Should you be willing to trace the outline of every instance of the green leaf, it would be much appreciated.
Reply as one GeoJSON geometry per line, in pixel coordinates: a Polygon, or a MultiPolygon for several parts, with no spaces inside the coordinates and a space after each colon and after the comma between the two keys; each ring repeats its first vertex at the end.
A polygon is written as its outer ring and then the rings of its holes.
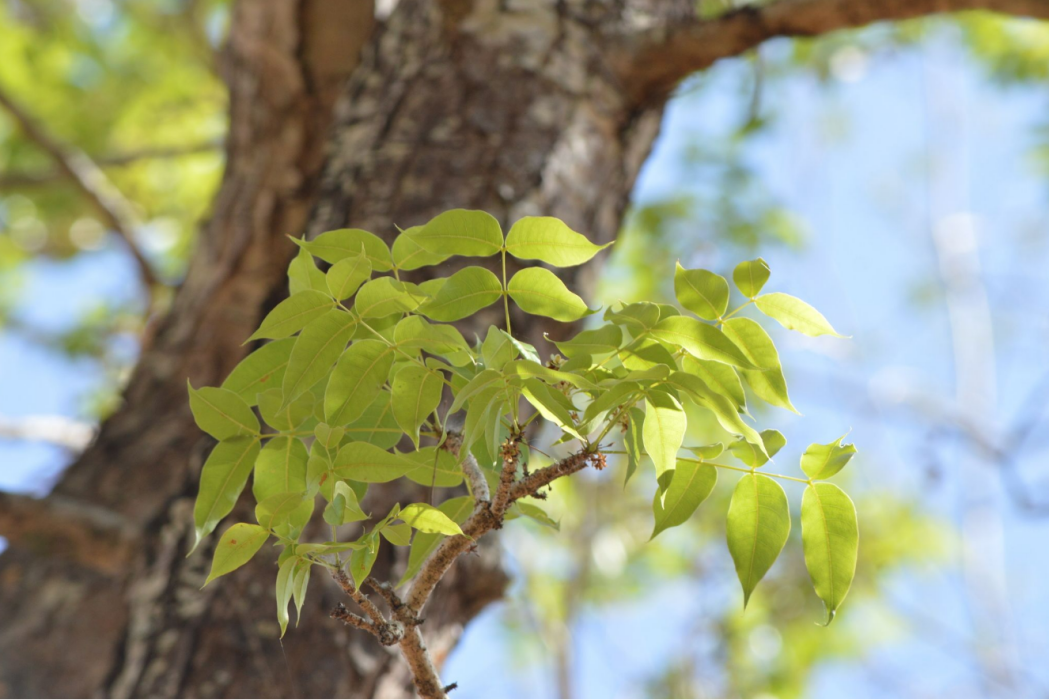
{"type": "Polygon", "coordinates": [[[340,481],[335,484],[333,492],[333,503],[337,500],[341,502],[340,512],[339,525],[366,520],[369,516],[362,509],[360,505],[357,493],[345,481],[340,481]]]}
{"type": "Polygon", "coordinates": [[[737,287],[744,296],[752,298],[759,294],[770,275],[770,269],[767,263],[761,257],[754,260],[742,262],[736,266],[733,272],[733,279],[737,287]]]}
{"type": "Polygon", "coordinates": [[[304,492],[306,488],[306,479],[308,452],[302,441],[294,437],[278,437],[269,441],[259,454],[255,466],[253,485],[253,494],[259,503],[272,495],[288,492],[304,492]]]}
{"type": "Polygon", "coordinates": [[[651,540],[666,529],[680,525],[688,520],[702,502],[709,496],[717,482],[717,469],[711,465],[699,464],[689,461],[679,460],[673,472],[673,477],[665,493],[657,494],[653,504],[655,522],[651,540]]]}
{"type": "Polygon", "coordinates": [[[453,358],[453,364],[460,364],[456,355],[463,354],[463,364],[470,362],[467,355],[469,348],[461,334],[454,326],[441,324],[431,324],[421,317],[412,315],[404,318],[397,325],[394,332],[394,341],[399,348],[407,350],[424,350],[430,353],[453,358]]]}
{"type": "Polygon", "coordinates": [[[518,354],[509,337],[494,326],[489,326],[485,339],[482,344],[481,352],[485,367],[494,370],[501,370],[509,362],[513,361],[518,354]]]}
{"type": "Polygon", "coordinates": [[[294,571],[293,576],[293,596],[296,608],[296,626],[301,622],[301,610],[304,603],[307,590],[310,578],[312,565],[309,561],[304,559],[299,562],[294,571]]]}
{"type": "Polygon", "coordinates": [[[730,400],[735,407],[740,410],[745,410],[746,402],[744,390],[736,369],[723,363],[709,360],[698,360],[690,356],[683,356],[682,361],[682,368],[687,372],[699,378],[713,391],[730,400]]]}
{"type": "Polygon", "coordinates": [[[560,531],[560,526],[559,521],[553,519],[538,505],[522,500],[515,502],[507,514],[509,519],[513,516],[521,516],[526,517],[540,524],[550,528],[556,531],[560,531]]]}
{"type": "Polygon", "coordinates": [[[801,467],[804,473],[814,480],[820,480],[827,479],[841,471],[858,451],[854,444],[841,444],[846,435],[843,435],[835,441],[827,444],[812,443],[805,451],[801,459],[801,467]]]}
{"type": "Polygon", "coordinates": [[[415,235],[421,227],[416,226],[403,231],[395,240],[392,247],[392,256],[397,269],[408,271],[439,264],[452,256],[452,252],[432,252],[421,246],[415,239],[415,235]]]}
{"type": "Polygon", "coordinates": [[[289,265],[288,271],[289,283],[289,294],[294,295],[305,290],[313,290],[324,294],[328,292],[325,276],[317,267],[312,256],[302,245],[302,241],[291,239],[300,246],[299,252],[289,265]]]}
{"type": "Polygon", "coordinates": [[[340,449],[333,462],[334,469],[338,477],[366,483],[385,483],[401,477],[418,467],[413,461],[385,451],[371,444],[362,442],[351,442],[340,449]]]}
{"type": "Polygon", "coordinates": [[[721,276],[702,269],[687,270],[677,262],[674,279],[675,296],[684,308],[707,320],[716,320],[726,313],[729,297],[728,282],[721,276]]]}
{"type": "Polygon", "coordinates": [[[753,364],[761,368],[757,370],[742,370],[743,377],[755,394],[770,404],[798,413],[790,401],[785,380],[777,351],[771,338],[758,323],[748,318],[733,318],[725,321],[723,325],[723,333],[743,351],[744,356],[753,364]]]}
{"type": "Polygon", "coordinates": [[[405,523],[398,523],[400,524],[387,525],[380,531],[383,537],[396,546],[409,546],[411,539],[411,527],[405,523]]]}
{"type": "Polygon", "coordinates": [[[244,400],[230,390],[206,386],[196,391],[187,381],[190,407],[196,423],[203,431],[220,441],[239,435],[257,435],[259,431],[259,422],[251,408],[244,400]]]}
{"type": "Polygon", "coordinates": [[[550,421],[559,427],[565,432],[583,441],[584,436],[579,432],[569,411],[562,403],[556,400],[549,387],[536,379],[527,379],[522,383],[521,393],[528,401],[546,420],[550,421]]]}
{"type": "Polygon", "coordinates": [[[361,340],[353,343],[340,357],[328,382],[324,398],[325,420],[331,425],[345,425],[357,420],[376,399],[387,380],[394,361],[394,350],[378,340],[361,340]]]}
{"type": "Polygon", "coordinates": [[[694,402],[710,410],[723,428],[733,434],[740,435],[756,445],[762,442],[758,433],[742,419],[736,408],[729,399],[713,391],[701,380],[693,375],[682,372],[673,372],[666,382],[676,388],[685,391],[694,402]]]}
{"type": "Polygon", "coordinates": [[[784,327],[814,337],[822,335],[830,335],[841,338],[847,337],[838,334],[822,314],[805,302],[788,294],[776,292],[759,296],[755,299],[755,303],[760,311],[779,322],[784,327]]]}
{"type": "Polygon", "coordinates": [[[372,271],[371,265],[366,255],[363,252],[357,255],[345,258],[334,264],[328,271],[326,275],[326,281],[327,287],[334,299],[341,300],[350,298],[364,282],[370,279],[372,271]]]}
{"type": "Polygon", "coordinates": [[[440,373],[417,365],[408,365],[396,373],[392,385],[393,413],[398,424],[418,448],[420,426],[437,407],[441,400],[443,381],[440,373]]]}
{"type": "Polygon", "coordinates": [[[855,506],[847,494],[835,485],[828,483],[809,484],[804,493],[801,512],[802,538],[806,565],[818,596],[824,601],[827,613],[827,625],[832,621],[838,608],[847,595],[855,574],[858,552],[858,526],[855,506]]]}
{"type": "Polygon", "coordinates": [[[283,638],[289,622],[288,606],[292,599],[294,588],[294,572],[299,562],[298,558],[290,557],[281,564],[278,570],[275,589],[278,622],[281,630],[281,638],[283,638]]]}
{"type": "Polygon", "coordinates": [[[228,439],[218,443],[209,456],[201,471],[200,486],[194,509],[194,519],[196,538],[191,554],[205,537],[214,531],[220,521],[231,512],[245,486],[260,450],[258,438],[241,436],[228,439]]]}
{"type": "Polygon", "coordinates": [[[315,290],[305,290],[294,294],[277,305],[264,319],[259,328],[246,342],[264,338],[279,339],[287,337],[301,330],[305,325],[332,309],[334,305],[331,297],[315,290]]]}
{"type": "Polygon", "coordinates": [[[543,316],[566,322],[574,321],[595,312],[589,309],[582,298],[570,291],[555,274],[544,268],[525,268],[516,273],[508,284],[507,291],[509,295],[522,310],[529,314],[543,316]]]}
{"type": "Polygon", "coordinates": [[[400,511],[399,517],[412,527],[422,532],[449,535],[459,535],[463,533],[459,525],[444,512],[425,503],[418,503],[407,506],[400,511]]]}
{"type": "MultiPolygon", "coordinates": [[[[415,537],[410,550],[407,569],[397,585],[399,587],[414,577],[425,561],[445,537],[444,535],[419,532],[415,537]]],[[[467,495],[447,500],[437,508],[455,523],[462,525],[474,510],[474,501],[472,497],[467,495]]]]}
{"type": "Polygon", "coordinates": [[[257,404],[257,395],[271,388],[280,387],[296,338],[287,338],[263,345],[243,359],[233,370],[223,383],[221,387],[235,393],[250,406],[257,404]]]}
{"type": "Polygon", "coordinates": [[[641,392],[641,386],[635,382],[623,381],[602,392],[588,405],[584,413],[584,419],[588,424],[602,414],[612,410],[627,402],[641,392]]]}
{"type": "Polygon", "coordinates": [[[727,535],[728,545],[744,594],[744,607],[746,607],[752,592],[779,555],[788,537],[791,525],[787,499],[782,487],[771,478],[758,474],[748,474],[739,481],[733,493],[727,516],[727,535]]]}
{"type": "Polygon", "coordinates": [[[458,412],[467,401],[487,390],[503,383],[504,377],[502,374],[494,370],[487,369],[480,372],[458,391],[449,410],[449,415],[458,412]]]}
{"type": "Polygon", "coordinates": [[[610,243],[602,246],[591,243],[586,237],[570,229],[565,223],[554,217],[523,217],[512,226],[506,238],[506,250],[516,258],[524,260],[539,260],[557,267],[569,267],[587,262],[598,252],[612,244],[610,243]]]}
{"type": "Polygon", "coordinates": [[[328,312],[308,324],[299,335],[291,352],[287,369],[282,384],[285,405],[289,403],[304,393],[326,376],[333,365],[345,349],[357,323],[352,316],[343,311],[335,309],[328,312]]]}
{"type": "Polygon", "coordinates": [[[434,254],[486,257],[497,253],[503,248],[503,237],[500,225],[495,218],[486,212],[473,210],[454,209],[439,214],[413,233],[413,238],[422,247],[434,254]]]}
{"type": "Polygon", "coordinates": [[[619,326],[611,324],[607,324],[596,329],[582,331],[568,341],[554,342],[558,349],[566,358],[573,358],[581,355],[600,356],[615,352],[622,342],[622,332],[619,326]]]}
{"type": "Polygon", "coordinates": [[[258,395],[259,410],[266,424],[279,431],[290,431],[302,425],[307,420],[312,417],[316,398],[311,392],[305,393],[286,406],[283,406],[283,392],[278,388],[273,388],[258,395]]]}
{"type": "Polygon", "coordinates": [[[378,553],[380,541],[375,533],[365,537],[364,542],[367,546],[355,550],[351,553],[349,565],[350,573],[357,587],[360,588],[369,575],[376,560],[378,553]]]}
{"type": "Polygon", "coordinates": [[[350,424],[346,428],[346,436],[351,440],[371,443],[383,450],[394,447],[403,435],[393,416],[391,396],[388,391],[381,391],[375,401],[367,407],[359,419],[350,424]]]}
{"type": "Polygon", "coordinates": [[[760,436],[764,451],[755,444],[743,439],[733,442],[729,447],[734,456],[748,466],[758,468],[767,463],[786,443],[785,437],[778,431],[770,429],[761,432],[760,436]]]}
{"type": "Polygon", "coordinates": [[[502,286],[498,278],[490,271],[482,267],[472,266],[463,269],[452,275],[439,290],[433,299],[420,307],[419,312],[434,320],[441,321],[456,321],[471,315],[497,301],[502,295],[502,286]]]}
{"type": "Polygon", "coordinates": [[[724,446],[721,442],[703,446],[689,447],[684,448],[693,453],[702,460],[709,460],[714,459],[721,455],[724,451],[724,446]]]}
{"type": "Polygon", "coordinates": [[[627,458],[627,468],[624,480],[624,488],[636,470],[642,458],[643,438],[642,434],[645,414],[638,407],[632,407],[628,413],[629,420],[624,438],[624,448],[627,458]]]}
{"type": "Polygon", "coordinates": [[[457,459],[448,451],[434,447],[426,447],[413,452],[403,453],[403,457],[415,463],[416,467],[405,475],[409,480],[428,487],[432,485],[439,488],[452,488],[462,483],[463,479],[463,474],[461,466],[457,459]]]}
{"type": "Polygon", "coordinates": [[[679,450],[683,441],[687,420],[680,403],[671,395],[657,391],[651,391],[646,396],[646,404],[643,431],[643,440],[646,451],[654,463],[657,475],[674,468],[679,450]]]}
{"type": "Polygon", "coordinates": [[[754,365],[745,357],[741,350],[716,327],[686,316],[675,316],[661,320],[651,332],[653,337],[680,347],[698,359],[715,361],[747,369],[755,369],[754,365]]]}
{"type": "Polygon", "coordinates": [[[660,309],[658,305],[648,302],[638,302],[629,305],[625,305],[618,311],[609,310],[605,315],[605,319],[627,327],[636,338],[653,329],[660,319],[660,309]]]}
{"type": "Polygon", "coordinates": [[[596,391],[600,388],[588,379],[577,373],[555,370],[533,361],[524,359],[516,361],[506,369],[513,372],[522,377],[540,377],[551,383],[564,383],[588,391],[596,391]]]}
{"type": "Polygon", "coordinates": [[[314,503],[312,497],[308,497],[304,491],[274,494],[256,504],[255,513],[259,525],[271,531],[288,526],[295,530],[301,530],[312,515],[314,503]]]}
{"type": "Polygon", "coordinates": [[[656,367],[671,368],[676,366],[676,362],[673,356],[662,343],[650,338],[642,338],[633,342],[619,352],[619,358],[625,368],[637,371],[649,370],[656,367]]]}
{"type": "Polygon", "coordinates": [[[390,277],[379,277],[364,284],[357,293],[354,305],[355,312],[363,319],[383,318],[393,314],[413,311],[428,298],[421,291],[412,289],[408,284],[400,282],[390,277]]]}
{"type": "Polygon", "coordinates": [[[243,523],[236,523],[223,533],[215,552],[210,573],[205,582],[205,586],[213,580],[231,572],[247,563],[258,551],[269,537],[269,532],[264,528],[258,525],[243,523]]]}
{"type": "Polygon", "coordinates": [[[373,270],[380,271],[387,271],[391,269],[391,257],[389,249],[382,239],[372,233],[359,229],[341,229],[322,233],[311,241],[294,241],[312,254],[330,263],[336,263],[346,258],[359,255],[363,249],[373,270]]]}

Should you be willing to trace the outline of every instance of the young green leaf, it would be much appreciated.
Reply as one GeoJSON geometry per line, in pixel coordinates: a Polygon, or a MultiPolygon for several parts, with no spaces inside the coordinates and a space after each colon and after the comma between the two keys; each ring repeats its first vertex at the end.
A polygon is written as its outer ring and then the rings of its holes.
{"type": "Polygon", "coordinates": [[[751,319],[739,317],[726,320],[723,325],[724,334],[742,350],[745,357],[753,364],[761,368],[757,370],[742,370],[743,378],[757,395],[770,404],[798,413],[790,401],[785,380],[777,351],[771,338],[759,324],[751,319]]]}
{"type": "Polygon", "coordinates": [[[354,304],[354,310],[361,318],[366,319],[384,318],[393,314],[413,311],[423,302],[427,300],[426,295],[412,285],[400,282],[390,277],[381,277],[369,281],[362,286],[357,293],[354,304]]]}
{"type": "Polygon", "coordinates": [[[739,481],[733,493],[727,516],[727,542],[744,594],[744,607],[746,607],[752,592],[779,555],[788,537],[791,525],[787,498],[781,486],[771,478],[758,474],[748,474],[739,481]]]}
{"type": "Polygon", "coordinates": [[[449,278],[436,294],[434,298],[420,307],[418,312],[436,321],[456,321],[471,315],[497,301],[502,295],[502,286],[498,278],[489,270],[475,265],[458,271],[449,278]]]}
{"type": "Polygon", "coordinates": [[[836,332],[832,326],[822,314],[804,301],[784,293],[775,292],[759,296],[755,299],[755,303],[760,311],[779,322],[783,327],[811,336],[830,335],[841,338],[845,337],[836,332]]]}
{"type": "Polygon", "coordinates": [[[730,400],[739,411],[746,411],[746,399],[743,387],[736,369],[723,363],[710,360],[699,360],[687,355],[682,358],[682,367],[684,371],[699,378],[713,391],[730,400]]]}
{"type": "Polygon", "coordinates": [[[372,233],[359,229],[342,229],[322,233],[311,241],[294,241],[312,254],[330,263],[336,263],[346,258],[359,255],[363,247],[372,268],[377,271],[387,271],[391,269],[391,257],[389,249],[382,239],[372,233]]]}
{"type": "Polygon", "coordinates": [[[432,252],[421,246],[414,237],[421,227],[416,226],[403,231],[395,240],[392,247],[392,256],[397,269],[408,271],[439,264],[452,256],[452,252],[432,252]]]}
{"type": "Polygon", "coordinates": [[[403,476],[417,467],[413,461],[385,451],[371,444],[362,442],[352,442],[342,446],[333,462],[333,467],[338,477],[366,483],[382,483],[392,481],[403,476]]]}
{"type": "Polygon", "coordinates": [[[370,517],[362,510],[357,493],[345,481],[340,481],[335,484],[333,492],[333,502],[339,499],[341,504],[340,511],[340,517],[338,525],[361,521],[370,517]]]}
{"type": "Polygon", "coordinates": [[[238,523],[233,525],[222,534],[214,555],[211,570],[205,582],[205,586],[213,580],[231,572],[247,563],[258,551],[269,537],[269,532],[261,526],[247,523],[238,523]]]}
{"type": "Polygon", "coordinates": [[[340,357],[327,384],[324,397],[324,411],[326,422],[332,425],[345,425],[357,420],[376,399],[387,380],[394,361],[394,352],[391,347],[377,340],[361,340],[353,343],[340,357]]]}
{"type": "Polygon", "coordinates": [[[281,632],[281,638],[283,638],[289,622],[288,606],[292,599],[294,586],[294,571],[299,562],[298,557],[290,557],[280,564],[277,575],[275,593],[277,608],[277,617],[281,632]]]}
{"type": "Polygon", "coordinates": [[[334,304],[330,296],[314,290],[303,290],[280,302],[263,320],[259,328],[245,343],[259,339],[279,339],[287,337],[301,330],[311,321],[333,308],[334,304]]]}
{"type": "Polygon", "coordinates": [[[675,295],[684,308],[707,320],[716,320],[726,313],[729,297],[728,282],[721,276],[703,269],[686,270],[677,262],[674,280],[675,295]]]}
{"type": "Polygon", "coordinates": [[[827,625],[831,622],[837,610],[849,591],[856,569],[858,550],[858,526],[855,506],[847,494],[835,485],[828,483],[809,484],[804,493],[801,512],[802,538],[806,565],[818,596],[824,601],[827,613],[827,625]]]}
{"type": "Polygon", "coordinates": [[[462,483],[463,479],[462,469],[457,459],[449,451],[432,447],[426,447],[421,449],[400,455],[416,464],[415,468],[407,472],[406,478],[417,483],[428,487],[432,485],[441,488],[453,488],[462,483]]]}
{"type": "MultiPolygon", "coordinates": [[[[412,542],[406,571],[397,585],[399,587],[414,577],[425,561],[445,537],[444,535],[419,532],[412,542]]],[[[457,524],[462,525],[474,510],[474,499],[467,495],[447,500],[437,508],[457,524]]]]}
{"type": "Polygon", "coordinates": [[[528,401],[545,419],[550,421],[559,427],[565,432],[583,441],[584,436],[579,432],[569,411],[563,404],[556,399],[548,386],[535,378],[524,380],[521,389],[521,393],[528,401]]]}
{"type": "Polygon", "coordinates": [[[611,242],[602,246],[591,243],[586,237],[572,230],[560,220],[554,217],[538,217],[523,217],[512,226],[506,238],[506,250],[516,258],[524,260],[540,260],[556,267],[569,267],[587,262],[598,252],[611,245],[611,242]]]}
{"type": "Polygon", "coordinates": [[[324,294],[328,293],[325,274],[317,268],[314,258],[302,245],[303,241],[293,239],[295,243],[300,245],[299,252],[289,265],[288,269],[289,285],[289,294],[294,295],[305,290],[313,290],[324,294]]]}
{"type": "Polygon", "coordinates": [[[460,333],[454,326],[442,324],[431,324],[419,316],[412,315],[404,318],[396,326],[393,337],[396,345],[400,348],[406,350],[417,350],[421,349],[433,354],[441,355],[446,357],[464,354],[464,365],[469,362],[467,343],[460,333]]]}
{"type": "Polygon", "coordinates": [[[333,265],[326,274],[326,284],[331,295],[334,299],[341,300],[347,299],[353,295],[363,283],[371,277],[372,267],[364,251],[360,253],[343,259],[333,265]]]}
{"type": "Polygon", "coordinates": [[[659,391],[651,391],[646,396],[646,404],[643,431],[643,440],[646,451],[654,463],[657,475],[674,468],[679,450],[683,441],[687,420],[680,403],[672,395],[659,391]]]}
{"type": "Polygon", "coordinates": [[[443,383],[440,373],[417,365],[408,365],[396,373],[392,385],[393,413],[399,426],[418,448],[419,432],[420,426],[437,407],[441,399],[443,383]]]}
{"type": "Polygon", "coordinates": [[[627,429],[624,435],[624,448],[627,459],[627,467],[624,479],[624,488],[635,472],[641,460],[643,451],[643,437],[642,433],[645,415],[640,408],[632,407],[627,414],[628,418],[627,429]]]}
{"type": "Polygon", "coordinates": [[[314,503],[312,498],[306,496],[305,492],[292,492],[275,494],[264,499],[256,505],[255,514],[259,525],[271,531],[288,527],[295,530],[301,530],[312,514],[314,503]]]}
{"type": "Polygon", "coordinates": [[[230,438],[219,443],[210,454],[201,471],[200,486],[194,509],[194,520],[196,537],[192,552],[207,535],[214,531],[220,521],[231,512],[245,486],[260,450],[259,440],[254,437],[241,436],[230,438]]]}
{"type": "Polygon", "coordinates": [[[556,531],[560,531],[560,523],[552,518],[539,506],[530,502],[519,500],[514,503],[507,513],[507,520],[520,516],[526,517],[540,524],[550,528],[556,531]]]}
{"type": "Polygon", "coordinates": [[[271,388],[280,386],[296,338],[287,338],[263,345],[243,359],[234,369],[222,384],[222,388],[233,391],[250,406],[257,404],[257,395],[271,388]]]}
{"type": "Polygon", "coordinates": [[[380,543],[377,533],[372,533],[361,541],[367,546],[355,550],[351,553],[349,566],[351,575],[357,587],[360,588],[369,575],[376,560],[380,543]]]}
{"type": "Polygon", "coordinates": [[[258,394],[259,411],[267,425],[279,431],[290,431],[300,426],[312,417],[316,400],[314,394],[307,392],[283,407],[283,392],[278,388],[274,388],[258,394]]]}
{"type": "Polygon", "coordinates": [[[196,423],[203,431],[220,441],[239,435],[257,435],[259,431],[259,422],[249,405],[235,393],[226,389],[205,386],[196,391],[187,381],[190,407],[196,423]]]}
{"type": "Polygon", "coordinates": [[[740,262],[733,271],[733,279],[736,286],[745,297],[752,298],[759,294],[770,275],[770,269],[767,263],[760,257],[755,260],[740,262]]]}
{"type": "Polygon", "coordinates": [[[841,471],[858,451],[854,444],[842,444],[842,440],[847,436],[843,435],[835,441],[827,444],[812,443],[805,451],[801,459],[801,468],[805,474],[814,480],[820,480],[827,479],[841,471]]]}
{"type": "Polygon", "coordinates": [[[293,576],[293,598],[295,602],[296,610],[296,626],[301,622],[301,611],[304,603],[310,577],[312,565],[308,560],[304,559],[299,562],[294,571],[293,576]]]}
{"type": "Polygon", "coordinates": [[[454,209],[439,214],[413,233],[413,239],[422,247],[434,254],[455,255],[474,257],[487,257],[497,253],[503,248],[503,237],[500,225],[494,217],[484,211],[454,209]]]}
{"type": "Polygon", "coordinates": [[[607,324],[596,329],[582,331],[568,341],[554,342],[564,357],[573,358],[581,355],[600,356],[615,352],[622,342],[622,332],[619,326],[611,324],[607,324]]]}
{"type": "Polygon", "coordinates": [[[387,524],[381,531],[381,535],[391,543],[397,546],[409,546],[410,544],[412,531],[410,526],[404,522],[397,524],[387,524]]]}
{"type": "Polygon", "coordinates": [[[690,451],[702,460],[711,460],[716,458],[724,452],[724,446],[721,442],[703,446],[689,447],[684,448],[690,451]]]}
{"type": "Polygon", "coordinates": [[[489,326],[485,339],[482,344],[481,352],[485,367],[494,370],[500,370],[509,362],[515,359],[517,352],[507,335],[494,326],[489,326]]]}
{"type": "Polygon", "coordinates": [[[387,391],[381,391],[376,399],[367,407],[362,415],[355,421],[346,426],[346,437],[351,440],[370,443],[383,450],[391,448],[399,441],[403,434],[392,414],[391,394],[387,391]]]}
{"type": "Polygon", "coordinates": [[[748,466],[758,468],[765,464],[787,443],[782,433],[776,430],[769,429],[761,432],[760,436],[764,450],[755,443],[751,443],[745,439],[740,439],[732,443],[729,447],[734,456],[748,466]]]}
{"type": "Polygon", "coordinates": [[[257,501],[261,501],[273,495],[288,492],[305,492],[308,452],[302,441],[294,437],[278,437],[269,441],[259,454],[255,466],[253,485],[253,493],[257,501]]]}
{"type": "Polygon", "coordinates": [[[529,314],[543,316],[566,322],[575,321],[596,311],[589,309],[584,301],[577,295],[570,291],[556,275],[547,269],[534,267],[520,270],[511,279],[507,287],[508,294],[520,308],[529,314]]]}
{"type": "Polygon", "coordinates": [[[662,531],[682,524],[688,520],[702,502],[709,496],[717,482],[717,469],[710,465],[698,464],[694,462],[678,460],[670,484],[665,493],[657,493],[653,503],[655,522],[653,532],[649,539],[653,539],[662,531]]]}
{"type": "Polygon", "coordinates": [[[698,359],[716,361],[746,369],[756,369],[755,365],[748,360],[739,348],[716,327],[686,316],[675,316],[661,320],[651,332],[653,337],[682,348],[698,359]]]}
{"type": "Polygon", "coordinates": [[[444,512],[425,503],[418,503],[407,506],[400,511],[399,517],[412,527],[422,532],[435,534],[454,535],[464,534],[459,525],[444,512]]]}
{"type": "Polygon", "coordinates": [[[331,368],[345,348],[356,326],[356,322],[352,316],[343,311],[335,309],[328,312],[308,324],[299,335],[291,352],[287,369],[282,384],[285,406],[297,398],[326,376],[331,368]]]}

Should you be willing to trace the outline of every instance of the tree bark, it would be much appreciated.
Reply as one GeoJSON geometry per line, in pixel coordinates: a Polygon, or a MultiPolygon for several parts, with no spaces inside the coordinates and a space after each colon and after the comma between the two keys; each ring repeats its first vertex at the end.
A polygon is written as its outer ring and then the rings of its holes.
{"type": "MultiPolygon", "coordinates": [[[[399,1],[389,16],[374,20],[371,3],[315,0],[241,0],[235,7],[224,67],[232,99],[227,172],[173,310],[157,324],[125,392],[123,405],[55,488],[54,500],[120,528],[93,534],[87,549],[56,542],[64,529],[21,526],[0,564],[0,696],[342,696],[403,695],[410,690],[404,664],[373,640],[326,618],[341,592],[323,576],[314,577],[302,624],[279,643],[272,596],[276,567],[265,557],[201,591],[211,556],[205,548],[186,559],[193,535],[192,508],[199,469],[212,442],[195,427],[186,404],[185,383],[217,385],[248,350],[240,345],[286,291],[285,269],[294,249],[283,236],[353,225],[387,237],[451,207],[484,208],[506,225],[526,214],[556,215],[597,242],[614,239],[634,181],[655,139],[669,88],[682,76],[779,33],[805,33],[800,24],[753,25],[761,10],[720,20],[733,35],[707,53],[688,46],[688,36],[728,36],[692,17],[692,0],[501,2],[490,0],[399,1]],[[674,65],[639,66],[640,59],[674,65]]],[[[478,557],[466,558],[444,579],[427,611],[423,632],[439,666],[467,622],[504,591],[506,579],[490,541],[478,557]]],[[[848,13],[841,2],[822,0],[834,21],[815,11],[819,0],[790,0],[819,32],[879,19],[876,13],[848,13]]],[[[532,325],[522,316],[513,325],[535,341],[570,330],[557,324],[532,325]]],[[[587,289],[598,269],[593,265],[566,270],[568,284],[587,289]]],[[[389,556],[376,569],[396,575],[402,563],[389,556]]],[[[393,500],[409,494],[379,488],[373,498],[393,500]]],[[[1045,11],[1037,0],[1015,1],[1026,12],[1045,11]]],[[[870,3],[908,13],[908,2],[870,3]]],[[[950,1],[928,1],[926,11],[950,9],[950,1]]],[[[501,320],[496,313],[473,326],[478,331],[501,320]]]]}

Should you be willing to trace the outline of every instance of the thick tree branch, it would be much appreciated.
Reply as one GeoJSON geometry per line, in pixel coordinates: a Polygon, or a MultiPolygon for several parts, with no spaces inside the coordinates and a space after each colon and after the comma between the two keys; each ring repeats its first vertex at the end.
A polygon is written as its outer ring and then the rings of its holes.
{"type": "MultiPolygon", "coordinates": [[[[177,146],[163,146],[147,147],[116,154],[91,157],[92,162],[100,168],[122,167],[146,160],[166,160],[221,151],[223,145],[221,141],[204,141],[177,146]]],[[[65,171],[56,168],[10,172],[0,175],[0,189],[35,187],[49,185],[68,177],[65,171]]]]}
{"type": "Polygon", "coordinates": [[[781,0],[764,6],[742,8],[709,20],[694,19],[674,24],[664,25],[627,37],[610,55],[610,60],[630,94],[639,103],[664,98],[684,77],[708,67],[720,59],[739,55],[769,39],[777,37],[813,37],[843,29],[856,28],[880,21],[898,21],[932,14],[973,10],[986,10],[1022,17],[1049,19],[1049,0],[781,0]]]}
{"type": "Polygon", "coordinates": [[[124,571],[137,545],[138,533],[131,523],[112,511],[54,495],[41,499],[20,495],[0,493],[0,536],[21,547],[34,549],[44,556],[72,559],[97,570],[114,574],[124,571]]]}
{"type": "Polygon", "coordinates": [[[105,224],[122,237],[135,261],[143,285],[152,298],[153,287],[159,283],[149,263],[139,249],[134,239],[134,231],[137,225],[137,218],[133,206],[108,179],[99,167],[84,154],[59,142],[4,90],[0,88],[0,106],[4,107],[18,124],[27,137],[51,157],[70,180],[97,209],[105,224]]]}

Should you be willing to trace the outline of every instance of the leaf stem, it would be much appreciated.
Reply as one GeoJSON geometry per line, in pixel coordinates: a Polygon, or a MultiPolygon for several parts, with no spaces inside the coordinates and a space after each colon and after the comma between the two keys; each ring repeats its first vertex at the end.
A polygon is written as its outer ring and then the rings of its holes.
{"type": "MultiPolygon", "coordinates": [[[[751,474],[759,474],[774,478],[806,484],[812,484],[811,480],[805,479],[769,472],[760,471],[755,468],[746,468],[712,462],[706,460],[680,457],[676,460],[691,463],[704,464],[718,468],[751,474]]],[[[623,450],[601,450],[605,454],[617,454],[624,455],[628,453],[623,450]]],[[[646,453],[642,452],[640,456],[650,456],[646,453]]]]}
{"type": "Polygon", "coordinates": [[[512,329],[509,309],[506,264],[506,246],[504,245],[501,249],[502,275],[502,281],[506,330],[507,334],[512,336],[512,329]]]}

